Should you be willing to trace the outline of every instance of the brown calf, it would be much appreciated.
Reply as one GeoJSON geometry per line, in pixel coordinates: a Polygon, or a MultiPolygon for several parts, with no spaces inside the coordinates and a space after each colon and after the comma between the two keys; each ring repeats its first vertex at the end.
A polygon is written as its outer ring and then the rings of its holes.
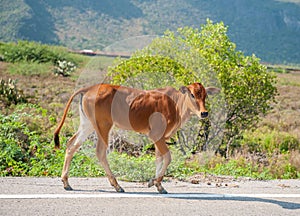
{"type": "Polygon", "coordinates": [[[159,193],[167,193],[161,184],[164,175],[171,160],[171,155],[166,142],[181,126],[185,122],[188,120],[191,114],[195,114],[201,118],[206,118],[208,113],[205,107],[205,99],[207,94],[216,93],[220,90],[212,87],[205,89],[201,83],[195,83],[188,86],[181,87],[179,91],[171,87],[146,91],[120,86],[105,84],[100,84],[85,88],[80,89],[71,96],[65,108],[62,119],[54,134],[55,147],[59,149],[59,133],[64,123],[68,110],[73,99],[76,95],[80,94],[81,98],[79,107],[80,117],[80,125],[78,131],[68,140],[64,164],[61,177],[66,190],[72,190],[68,180],[68,173],[72,157],[89,135],[94,131],[96,132],[98,139],[96,147],[96,154],[107,175],[110,182],[117,192],[125,192],[123,190],[110,170],[106,155],[106,151],[108,147],[109,132],[113,125],[126,130],[133,130],[137,132],[145,134],[155,143],[156,163],[156,177],[150,180],[148,186],[156,186],[159,193]]]}

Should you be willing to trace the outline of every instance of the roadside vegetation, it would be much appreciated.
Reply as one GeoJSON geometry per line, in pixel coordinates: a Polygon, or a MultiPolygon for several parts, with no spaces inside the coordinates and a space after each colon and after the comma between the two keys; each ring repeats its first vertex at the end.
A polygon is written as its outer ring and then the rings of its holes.
{"type": "MultiPolygon", "coordinates": [[[[201,29],[184,28],[175,33],[167,31],[163,40],[157,39],[146,49],[136,52],[130,60],[114,59],[106,57],[88,57],[70,53],[64,48],[23,41],[16,43],[0,43],[0,72],[1,76],[0,91],[0,176],[60,176],[64,158],[65,145],[59,150],[54,151],[54,145],[52,139],[54,129],[61,116],[66,102],[76,87],[76,81],[84,70],[100,70],[108,74],[106,81],[131,85],[139,84],[141,88],[152,88],[164,85],[180,86],[199,79],[206,84],[222,87],[222,92],[218,98],[209,97],[208,101],[211,111],[217,113],[224,111],[219,106],[226,102],[227,114],[224,118],[219,116],[209,121],[192,120],[191,126],[198,128],[195,134],[188,128],[177,134],[170,143],[173,159],[166,176],[185,180],[198,173],[235,176],[233,177],[245,176],[258,179],[291,178],[300,178],[300,103],[298,99],[300,94],[300,72],[284,71],[274,73],[278,68],[267,70],[255,56],[246,56],[235,50],[235,45],[231,43],[226,35],[226,29],[222,23],[214,24],[209,22],[201,29]],[[222,124],[223,134],[215,135],[215,124],[222,124]],[[58,73],[58,66],[63,71],[58,73]]],[[[153,145],[142,136],[116,130],[112,132],[109,160],[113,171],[120,179],[131,181],[148,181],[155,173],[155,161],[153,145]]],[[[104,176],[104,171],[96,160],[93,140],[91,137],[73,158],[69,176],[104,176]]],[[[62,144],[76,131],[76,113],[72,109],[63,130],[62,144]]]]}

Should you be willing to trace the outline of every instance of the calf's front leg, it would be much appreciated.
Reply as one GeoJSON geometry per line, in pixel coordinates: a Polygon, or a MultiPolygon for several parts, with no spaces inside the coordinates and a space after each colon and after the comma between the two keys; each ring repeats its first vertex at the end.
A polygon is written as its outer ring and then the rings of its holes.
{"type": "Polygon", "coordinates": [[[163,187],[161,183],[163,179],[164,175],[167,170],[167,168],[169,165],[171,161],[171,154],[168,148],[165,143],[166,142],[160,142],[160,146],[158,147],[156,143],[156,174],[155,178],[150,180],[148,184],[148,187],[150,187],[154,185],[157,187],[158,192],[162,194],[166,194],[168,193],[163,187]],[[164,154],[160,153],[163,152],[164,152],[164,154]]]}

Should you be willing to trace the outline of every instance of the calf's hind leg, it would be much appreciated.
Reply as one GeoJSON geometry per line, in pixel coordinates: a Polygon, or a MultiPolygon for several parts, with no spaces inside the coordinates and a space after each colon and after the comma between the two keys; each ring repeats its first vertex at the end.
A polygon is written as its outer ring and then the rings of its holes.
{"type": "Polygon", "coordinates": [[[98,131],[97,132],[98,136],[98,140],[96,148],[96,154],[98,159],[100,163],[104,169],[111,185],[114,187],[117,192],[125,192],[123,188],[119,185],[110,168],[107,159],[107,155],[108,141],[109,133],[111,126],[112,125],[108,125],[105,127],[102,126],[100,130],[98,131]]]}
{"type": "Polygon", "coordinates": [[[79,128],[78,132],[71,137],[68,141],[67,146],[64,163],[63,167],[62,172],[61,178],[64,186],[64,189],[68,190],[72,190],[72,188],[69,183],[68,180],[69,169],[70,167],[71,161],[76,151],[77,151],[88,136],[89,135],[93,132],[93,128],[88,125],[82,125],[79,128]]]}

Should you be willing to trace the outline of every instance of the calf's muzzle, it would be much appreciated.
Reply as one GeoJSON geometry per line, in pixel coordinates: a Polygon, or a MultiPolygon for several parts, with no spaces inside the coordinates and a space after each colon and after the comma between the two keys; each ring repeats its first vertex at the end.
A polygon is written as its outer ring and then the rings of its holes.
{"type": "Polygon", "coordinates": [[[205,118],[208,117],[208,112],[201,112],[201,118],[205,118]]]}

